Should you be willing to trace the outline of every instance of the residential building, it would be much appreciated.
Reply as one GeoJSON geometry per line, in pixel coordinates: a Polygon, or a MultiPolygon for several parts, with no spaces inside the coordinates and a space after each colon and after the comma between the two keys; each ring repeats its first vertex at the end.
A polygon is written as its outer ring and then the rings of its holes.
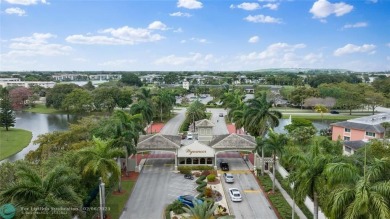
{"type": "Polygon", "coordinates": [[[183,88],[187,90],[189,90],[189,86],[190,86],[188,81],[183,81],[183,88]]]}
{"type": "Polygon", "coordinates": [[[0,81],[0,86],[5,87],[25,87],[27,88],[35,86],[40,86],[46,88],[52,88],[54,87],[56,83],[52,81],[0,81]]]}
{"type": "Polygon", "coordinates": [[[369,141],[371,139],[380,139],[383,137],[385,130],[380,123],[390,122],[390,113],[382,113],[376,115],[368,116],[330,124],[332,131],[332,141],[342,140],[343,144],[344,154],[349,155],[354,153],[358,149],[364,146],[365,142],[369,141]]]}

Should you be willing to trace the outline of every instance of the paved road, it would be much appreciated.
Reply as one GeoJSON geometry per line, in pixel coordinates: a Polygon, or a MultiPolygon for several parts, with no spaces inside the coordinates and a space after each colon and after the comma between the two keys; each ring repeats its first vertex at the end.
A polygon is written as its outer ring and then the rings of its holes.
{"type": "Polygon", "coordinates": [[[160,133],[168,135],[177,135],[179,132],[180,125],[182,124],[185,119],[185,116],[186,108],[176,108],[174,112],[178,114],[167,122],[164,126],[160,132],[160,133]]]}
{"type": "Polygon", "coordinates": [[[229,163],[230,168],[230,172],[233,174],[235,181],[233,184],[229,184],[222,181],[224,187],[227,200],[234,214],[236,219],[276,219],[277,217],[269,203],[263,193],[255,179],[253,175],[249,170],[242,158],[224,158],[223,160],[229,163]],[[243,198],[243,202],[232,202],[229,195],[228,188],[238,188],[240,191],[243,198]]]}
{"type": "Polygon", "coordinates": [[[221,114],[222,112],[225,117],[227,115],[227,111],[221,108],[207,108],[207,111],[212,113],[211,120],[215,125],[213,128],[213,131],[214,135],[218,135],[229,134],[225,121],[224,117],[219,117],[220,112],[221,114]]]}
{"type": "Polygon", "coordinates": [[[160,158],[158,159],[149,159],[143,169],[139,177],[131,195],[121,216],[120,219],[161,219],[164,212],[165,206],[171,203],[181,195],[197,195],[195,180],[184,179],[182,174],[174,173],[173,168],[174,159],[164,159],[160,158]]]}

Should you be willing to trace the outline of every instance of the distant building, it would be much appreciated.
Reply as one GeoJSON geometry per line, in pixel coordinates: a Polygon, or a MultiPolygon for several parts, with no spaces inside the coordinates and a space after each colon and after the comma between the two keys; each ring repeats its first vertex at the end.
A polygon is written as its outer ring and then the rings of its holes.
{"type": "Polygon", "coordinates": [[[162,80],[163,78],[163,76],[161,75],[153,74],[149,74],[147,75],[139,76],[140,80],[144,83],[150,84],[154,83],[158,84],[161,78],[162,80]]]}
{"type": "Polygon", "coordinates": [[[364,146],[367,141],[371,139],[379,139],[383,138],[385,130],[380,123],[390,122],[390,113],[382,113],[380,114],[358,118],[340,122],[329,124],[332,128],[332,140],[336,141],[340,139],[343,143],[344,154],[349,155],[353,154],[356,150],[364,146]]]}
{"type": "Polygon", "coordinates": [[[79,81],[83,80],[84,81],[89,79],[88,75],[84,74],[59,74],[55,75],[52,75],[52,78],[56,81],[79,81]]]}
{"type": "Polygon", "coordinates": [[[187,90],[189,90],[189,82],[187,81],[183,81],[183,88],[187,90]]]}
{"type": "Polygon", "coordinates": [[[3,82],[8,82],[15,81],[13,82],[17,81],[20,81],[20,78],[0,78],[0,83],[3,82]]]}
{"type": "Polygon", "coordinates": [[[96,75],[89,75],[89,79],[92,80],[120,80],[122,76],[121,74],[98,74],[96,75]]]}
{"type": "Polygon", "coordinates": [[[56,83],[51,81],[0,81],[0,85],[3,87],[13,87],[11,86],[20,87],[25,87],[27,88],[35,86],[40,86],[46,88],[52,88],[54,87],[56,83]]]}

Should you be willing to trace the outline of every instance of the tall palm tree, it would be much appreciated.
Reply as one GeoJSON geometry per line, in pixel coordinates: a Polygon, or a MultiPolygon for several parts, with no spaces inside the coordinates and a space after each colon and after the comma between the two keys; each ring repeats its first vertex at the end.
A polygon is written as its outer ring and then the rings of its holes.
{"type": "Polygon", "coordinates": [[[120,192],[121,188],[120,182],[121,172],[120,168],[114,158],[123,157],[125,153],[122,149],[118,148],[112,148],[109,142],[95,137],[93,139],[94,143],[93,147],[84,148],[77,152],[77,154],[79,157],[78,165],[82,168],[82,172],[84,175],[91,174],[97,176],[102,177],[103,182],[107,184],[110,177],[114,177],[114,179],[119,179],[118,189],[120,192]]]}
{"type": "Polygon", "coordinates": [[[333,192],[329,194],[330,211],[330,218],[344,218],[348,219],[361,218],[390,218],[390,179],[387,171],[390,169],[390,158],[383,158],[381,159],[375,159],[369,167],[365,164],[363,169],[363,175],[360,175],[359,171],[354,165],[346,163],[332,163],[327,166],[325,174],[328,178],[328,182],[333,192]]]}
{"type": "Polygon", "coordinates": [[[8,188],[1,192],[0,199],[0,203],[12,203],[17,206],[23,207],[26,209],[39,209],[36,211],[32,210],[28,210],[29,215],[24,214],[22,215],[17,215],[17,218],[40,218],[44,215],[48,216],[52,213],[56,215],[56,218],[71,218],[74,214],[78,214],[78,212],[73,212],[69,210],[63,210],[67,208],[79,208],[82,204],[82,200],[73,188],[75,182],[79,181],[79,178],[72,172],[70,168],[60,165],[58,165],[44,176],[39,174],[28,166],[21,166],[16,173],[17,181],[8,188]],[[48,208],[48,211],[44,211],[43,208],[48,208]],[[56,212],[52,212],[54,208],[56,212]]]}
{"type": "Polygon", "coordinates": [[[281,156],[284,149],[284,147],[287,143],[289,139],[288,138],[285,134],[279,134],[275,133],[271,128],[270,131],[268,134],[268,139],[267,137],[264,141],[264,146],[263,146],[265,150],[269,150],[272,151],[273,163],[273,183],[272,192],[275,192],[275,182],[276,174],[275,176],[276,162],[276,157],[277,153],[280,157],[281,156]]]}
{"type": "Polygon", "coordinates": [[[205,201],[201,203],[199,203],[195,201],[193,201],[194,207],[187,207],[189,206],[183,207],[184,211],[190,215],[189,219],[214,219],[215,217],[213,216],[214,212],[217,207],[218,206],[214,204],[214,202],[205,201]]]}
{"type": "Polygon", "coordinates": [[[151,99],[152,95],[151,96],[151,91],[150,89],[142,88],[137,92],[136,96],[138,101],[143,100],[147,101],[151,99]]]}
{"type": "MultiPolygon", "coordinates": [[[[267,129],[277,127],[279,124],[279,120],[282,116],[281,112],[274,110],[269,110],[272,106],[272,102],[268,102],[266,99],[266,94],[262,93],[258,98],[248,100],[247,102],[248,104],[244,112],[244,128],[253,136],[257,137],[259,136],[264,137],[267,133],[267,129]]],[[[262,175],[264,175],[264,149],[262,149],[262,165],[261,169],[262,171],[262,175]]]]}
{"type": "Polygon", "coordinates": [[[318,192],[320,188],[324,183],[324,178],[323,173],[327,164],[330,163],[330,159],[328,156],[321,153],[319,145],[317,143],[311,147],[311,151],[308,155],[304,154],[297,154],[290,157],[288,162],[296,165],[289,177],[290,182],[294,183],[295,194],[298,199],[302,200],[308,195],[313,197],[314,207],[314,219],[318,219],[318,192]]]}
{"type": "Polygon", "coordinates": [[[154,115],[152,105],[146,101],[145,100],[141,100],[137,102],[138,103],[132,105],[130,109],[130,113],[133,114],[141,114],[143,118],[143,120],[145,124],[149,124],[152,120],[154,115]]]}
{"type": "Polygon", "coordinates": [[[204,104],[203,104],[198,100],[197,100],[190,104],[191,105],[187,108],[186,115],[188,121],[192,121],[194,126],[194,131],[195,129],[195,121],[197,121],[206,118],[206,108],[204,104]]]}

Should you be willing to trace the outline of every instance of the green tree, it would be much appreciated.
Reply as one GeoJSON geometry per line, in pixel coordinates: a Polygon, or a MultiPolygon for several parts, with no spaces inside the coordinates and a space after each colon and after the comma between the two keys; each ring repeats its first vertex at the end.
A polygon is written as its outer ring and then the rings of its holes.
{"type": "Polygon", "coordinates": [[[373,91],[370,91],[365,93],[365,101],[367,104],[372,110],[372,114],[374,115],[375,113],[375,109],[379,106],[383,104],[384,104],[385,100],[386,100],[382,93],[377,93],[373,91]]]}
{"type": "Polygon", "coordinates": [[[62,102],[62,108],[69,112],[78,113],[82,113],[89,112],[93,109],[92,104],[93,102],[91,94],[87,90],[76,88],[78,89],[75,89],[70,93],[66,95],[64,100],[62,102]]]}
{"type": "Polygon", "coordinates": [[[303,201],[307,194],[313,198],[314,206],[314,219],[318,219],[318,195],[321,188],[325,183],[325,180],[323,174],[326,164],[330,162],[330,158],[320,152],[320,148],[318,144],[312,146],[310,151],[308,155],[304,154],[296,154],[290,157],[288,162],[295,164],[292,172],[289,177],[290,182],[294,183],[295,194],[299,201],[303,201]]]}
{"type": "Polygon", "coordinates": [[[77,152],[77,156],[79,156],[78,164],[82,169],[83,175],[91,174],[97,177],[102,177],[103,182],[107,184],[109,183],[109,178],[112,177],[117,180],[119,179],[118,189],[120,192],[121,188],[120,182],[121,172],[120,168],[114,158],[120,157],[124,157],[124,150],[117,148],[112,148],[108,141],[103,140],[93,137],[94,146],[82,149],[77,152]]]}
{"type": "Polygon", "coordinates": [[[330,204],[330,218],[344,218],[348,219],[361,218],[390,218],[390,178],[387,170],[390,168],[390,160],[388,157],[381,159],[375,159],[371,165],[367,166],[364,164],[363,174],[361,176],[359,170],[354,165],[346,163],[332,163],[327,165],[325,173],[328,178],[328,183],[332,189],[333,192],[329,194],[330,204]]]}
{"type": "Polygon", "coordinates": [[[287,143],[289,139],[288,138],[285,134],[281,134],[275,133],[271,128],[269,134],[268,132],[268,137],[264,140],[264,144],[263,146],[265,150],[268,150],[272,151],[273,163],[273,181],[272,192],[275,192],[275,182],[276,174],[275,176],[276,166],[276,157],[278,154],[279,158],[281,157],[284,150],[284,147],[287,143]]]}
{"type": "Polygon", "coordinates": [[[384,141],[386,139],[386,135],[390,127],[390,122],[385,122],[381,123],[381,125],[384,129],[383,138],[384,141]]]}
{"type": "Polygon", "coordinates": [[[140,79],[136,74],[132,73],[124,73],[126,74],[122,74],[122,76],[120,80],[122,83],[132,86],[136,86],[141,87],[142,85],[142,83],[140,79]]]}
{"type": "Polygon", "coordinates": [[[12,110],[11,103],[8,90],[5,88],[3,88],[1,92],[1,94],[0,99],[1,97],[0,104],[0,126],[5,128],[8,132],[10,127],[14,127],[15,121],[15,117],[12,110]]]}
{"type": "Polygon", "coordinates": [[[174,84],[178,82],[179,81],[179,77],[177,73],[169,73],[164,76],[164,80],[165,84],[174,84]]]}
{"type": "Polygon", "coordinates": [[[321,118],[323,122],[323,113],[325,113],[329,112],[328,107],[327,109],[324,105],[320,104],[317,104],[314,108],[315,112],[320,113],[321,113],[321,118]]]}
{"type": "Polygon", "coordinates": [[[29,210],[27,213],[31,215],[17,215],[18,218],[26,217],[29,218],[50,218],[49,215],[56,215],[56,218],[70,218],[79,212],[68,210],[65,208],[78,208],[82,205],[82,201],[78,194],[74,191],[74,184],[79,181],[77,175],[72,172],[70,168],[60,165],[55,167],[45,175],[36,172],[28,166],[20,166],[16,173],[17,179],[15,183],[1,192],[0,198],[2,203],[10,203],[30,209],[36,208],[38,210],[29,210]],[[50,210],[42,210],[47,207],[50,210]],[[42,217],[44,215],[47,217],[42,217]]]}
{"type": "MultiPolygon", "coordinates": [[[[253,136],[257,137],[259,136],[264,137],[267,133],[267,129],[277,127],[279,124],[279,120],[283,115],[278,111],[270,110],[272,106],[272,102],[267,102],[266,98],[266,94],[262,94],[260,97],[253,99],[247,101],[248,104],[244,112],[244,129],[248,132],[253,136]]],[[[262,174],[264,174],[264,150],[262,150],[262,170],[262,174]]]]}
{"type": "Polygon", "coordinates": [[[147,101],[143,100],[140,100],[140,101],[132,105],[130,109],[130,113],[133,114],[141,114],[143,118],[143,121],[145,126],[151,122],[154,116],[152,105],[150,105],[147,101]]]}
{"type": "Polygon", "coordinates": [[[290,95],[289,99],[291,103],[296,104],[302,107],[303,109],[304,100],[310,97],[316,97],[319,95],[318,90],[314,88],[310,88],[303,86],[302,86],[294,89],[290,94],[290,95]]]}
{"type": "Polygon", "coordinates": [[[117,105],[117,103],[120,93],[120,89],[117,87],[98,87],[98,88],[92,91],[93,100],[95,108],[98,110],[106,110],[111,113],[117,105]]]}
{"type": "Polygon", "coordinates": [[[88,84],[83,85],[83,88],[87,90],[91,91],[95,89],[95,86],[91,83],[93,82],[89,80],[87,83],[88,84]]]}
{"type": "MultiPolygon", "coordinates": [[[[187,121],[192,121],[194,126],[194,131],[195,129],[195,121],[196,121],[207,118],[206,117],[206,108],[204,104],[203,104],[198,100],[197,100],[192,103],[191,103],[187,109],[186,115],[186,119],[187,121]]],[[[192,122],[188,122],[190,123],[192,122]]]]}
{"type": "Polygon", "coordinates": [[[123,109],[127,107],[131,104],[133,103],[132,96],[132,91],[128,89],[121,89],[119,95],[117,97],[116,102],[118,106],[119,107],[123,109]]]}
{"type": "Polygon", "coordinates": [[[46,106],[49,107],[53,107],[56,109],[60,109],[62,106],[62,102],[65,98],[66,95],[70,93],[75,89],[80,87],[74,84],[56,84],[52,89],[48,89],[47,91],[46,100],[46,106]]]}

